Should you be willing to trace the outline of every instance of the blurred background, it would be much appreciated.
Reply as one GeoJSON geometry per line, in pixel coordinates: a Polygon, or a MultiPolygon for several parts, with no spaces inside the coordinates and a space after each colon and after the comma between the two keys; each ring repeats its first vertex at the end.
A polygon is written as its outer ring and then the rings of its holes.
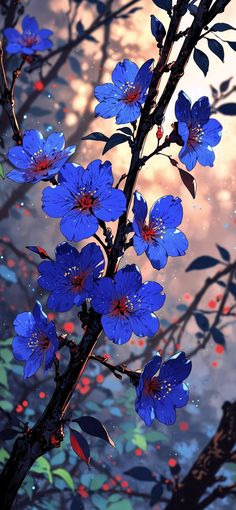
{"type": "MultiPolygon", "coordinates": [[[[151,429],[146,429],[134,410],[135,390],[127,383],[110,376],[98,366],[89,365],[78,387],[71,406],[74,415],[91,414],[102,420],[116,444],[116,450],[93,437],[90,441],[91,455],[97,465],[90,472],[68,446],[68,430],[62,448],[46,456],[46,461],[33,468],[15,504],[14,509],[60,509],[139,510],[149,507],[150,482],[140,482],[123,473],[135,466],[147,466],[158,476],[170,477],[170,469],[177,461],[181,467],[181,475],[185,473],[215,430],[221,415],[223,401],[235,399],[235,330],[234,317],[232,313],[224,330],[226,346],[219,346],[213,339],[193,357],[193,369],[189,379],[190,403],[186,408],[179,410],[176,424],[169,428],[155,422],[151,429]]],[[[97,84],[111,81],[111,73],[117,62],[127,58],[134,61],[140,66],[146,59],[159,57],[156,43],[150,31],[150,15],[154,14],[167,28],[169,17],[150,0],[141,0],[134,6],[142,9],[119,18],[92,32],[93,40],[85,40],[66,55],[63,51],[31,73],[29,64],[16,84],[16,109],[22,129],[39,129],[46,136],[53,131],[64,131],[67,145],[77,144],[77,151],[72,160],[85,166],[95,158],[109,159],[112,163],[115,182],[129,169],[130,151],[127,144],[120,145],[102,157],[103,142],[81,141],[83,136],[94,131],[99,131],[110,137],[117,129],[114,119],[95,118],[94,109],[97,103],[92,91],[97,84]]],[[[165,305],[159,313],[162,328],[168,327],[190,304],[207,277],[214,275],[217,268],[193,272],[185,271],[193,259],[201,255],[210,255],[219,259],[216,243],[226,248],[234,261],[236,247],[235,158],[235,141],[236,121],[233,115],[222,115],[218,112],[213,115],[223,124],[222,142],[215,148],[216,160],[213,168],[196,166],[193,173],[197,183],[197,194],[194,200],[183,184],[176,168],[170,165],[168,158],[160,155],[148,161],[139,176],[137,188],[145,197],[150,207],[157,198],[170,193],[183,199],[184,216],[181,228],[189,240],[189,249],[185,257],[170,258],[166,267],[157,273],[145,256],[137,257],[133,249],[128,249],[121,264],[136,262],[142,269],[143,279],[153,279],[161,283],[167,296],[165,305]]],[[[46,306],[47,295],[37,286],[37,265],[39,260],[25,249],[25,245],[40,245],[52,256],[56,245],[64,240],[59,229],[59,221],[46,216],[41,209],[41,192],[46,183],[20,186],[5,178],[0,181],[1,256],[0,269],[2,364],[0,371],[1,397],[0,407],[31,424],[39,417],[49,399],[54,385],[52,373],[45,381],[42,371],[28,381],[23,381],[23,366],[12,359],[11,351],[12,323],[17,313],[32,309],[35,299],[40,299],[50,319],[55,319],[58,328],[79,340],[81,331],[75,310],[55,316],[46,306]]],[[[224,64],[207,49],[207,41],[202,40],[197,47],[207,53],[210,59],[209,71],[206,78],[191,58],[167,111],[164,126],[164,135],[168,134],[175,119],[174,107],[178,92],[183,89],[193,102],[203,95],[209,96],[212,106],[214,102],[211,86],[218,90],[222,82],[232,77],[227,92],[234,87],[235,53],[226,42],[224,64]]],[[[62,0],[39,2],[32,0],[28,3],[22,1],[26,13],[37,18],[40,27],[53,29],[54,49],[64,45],[70,36],[75,38],[77,21],[81,21],[85,29],[91,25],[97,16],[96,2],[69,2],[62,0]],[[74,17],[72,28],[68,32],[68,20],[74,17]]],[[[134,336],[128,344],[117,348],[107,338],[100,342],[99,353],[107,353],[115,364],[135,358],[130,368],[142,368],[147,351],[156,350],[155,338],[150,349],[150,339],[139,339],[134,336]]],[[[6,157],[8,148],[13,145],[11,132],[3,115],[1,133],[2,140],[0,154],[5,173],[11,168],[6,157]]],[[[219,285],[213,285],[205,295],[201,307],[212,314],[217,308],[223,292],[219,285]]],[[[188,353],[197,345],[196,333],[198,328],[193,318],[178,343],[188,353]]],[[[232,1],[224,13],[216,20],[230,23],[236,17],[236,4],[232,1]]],[[[144,154],[148,154],[156,147],[156,129],[147,138],[144,154]]],[[[226,498],[211,505],[209,509],[232,508],[232,500],[226,498]]],[[[12,440],[7,440],[2,444],[0,461],[4,462],[12,446],[12,440]]],[[[229,481],[236,481],[236,468],[230,463],[223,469],[229,481]]],[[[235,31],[229,31],[219,34],[225,40],[233,42],[235,31]]],[[[128,2],[115,0],[109,3],[113,11],[128,2]]],[[[177,159],[178,151],[173,146],[165,152],[177,159]]],[[[156,501],[153,509],[165,509],[165,501],[156,501]]],[[[9,74],[17,65],[14,57],[9,59],[9,74]]],[[[170,60],[174,60],[182,44],[180,39],[170,60]]],[[[182,27],[183,31],[193,19],[189,13],[182,27]]],[[[228,310],[233,306],[234,296],[230,295],[227,302],[228,310]]],[[[235,102],[235,93],[223,102],[235,102]]],[[[166,350],[166,356],[174,352],[171,344],[166,350]]],[[[160,498],[168,498],[168,490],[160,498]]]]}

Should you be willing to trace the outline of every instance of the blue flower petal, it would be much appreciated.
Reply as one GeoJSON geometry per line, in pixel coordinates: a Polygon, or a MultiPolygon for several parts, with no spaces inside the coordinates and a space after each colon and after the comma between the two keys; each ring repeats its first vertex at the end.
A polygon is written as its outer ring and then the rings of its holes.
{"type": "Polygon", "coordinates": [[[128,316],[128,317],[132,330],[136,335],[141,337],[146,336],[151,337],[155,335],[159,328],[159,321],[155,314],[151,313],[147,310],[139,310],[132,314],[131,312],[128,316]]]}
{"type": "Polygon", "coordinates": [[[24,369],[24,377],[25,379],[30,377],[35,374],[41,365],[43,361],[44,356],[43,352],[39,349],[38,349],[34,352],[33,352],[26,362],[24,369]]]}
{"type": "Polygon", "coordinates": [[[42,208],[45,213],[52,217],[56,218],[61,217],[70,212],[74,205],[74,199],[70,192],[63,186],[58,185],[56,188],[48,187],[43,190],[42,197],[42,208]]]}
{"type": "Polygon", "coordinates": [[[35,51],[45,51],[52,48],[53,44],[53,42],[51,40],[47,39],[43,39],[36,44],[32,46],[32,49],[35,51]]]}
{"type": "Polygon", "coordinates": [[[210,119],[203,127],[202,139],[202,143],[204,144],[208,144],[212,147],[216,146],[220,141],[222,136],[222,125],[215,119],[210,119]]]}
{"type": "Polygon", "coordinates": [[[156,282],[152,281],[146,281],[137,292],[137,297],[140,301],[140,309],[144,310],[148,310],[151,312],[158,310],[163,306],[165,299],[165,294],[161,294],[162,290],[163,292],[163,287],[156,282]]]}
{"type": "Polygon", "coordinates": [[[47,316],[43,311],[41,303],[38,301],[36,301],[36,302],[33,309],[33,316],[35,320],[36,323],[41,326],[46,327],[47,325],[47,316]]]}
{"type": "Polygon", "coordinates": [[[140,377],[140,381],[142,378],[142,388],[143,390],[145,380],[151,380],[153,376],[157,373],[160,368],[162,362],[162,358],[160,354],[158,353],[156,353],[150,361],[146,364],[140,377]]]}
{"type": "Polygon", "coordinates": [[[137,120],[140,115],[141,110],[141,106],[139,102],[129,102],[131,103],[126,103],[122,109],[117,113],[116,119],[116,123],[119,124],[124,124],[132,122],[136,120],[137,120]]]}
{"type": "MultiPolygon", "coordinates": [[[[136,254],[139,256],[147,249],[148,245],[148,243],[139,235],[134,235],[133,238],[133,244],[136,254]]],[[[133,224],[134,226],[134,221],[133,224]]]]}
{"type": "Polygon", "coordinates": [[[93,272],[93,277],[97,278],[101,275],[104,269],[105,264],[103,254],[99,246],[98,246],[94,243],[89,243],[84,247],[82,248],[80,256],[79,265],[80,263],[80,268],[82,272],[89,271],[93,272]]]}
{"type": "Polygon", "coordinates": [[[112,309],[112,301],[116,300],[115,286],[114,282],[111,278],[105,277],[97,281],[93,288],[92,301],[92,306],[97,313],[104,314],[108,314],[112,309]]]}
{"type": "Polygon", "coordinates": [[[175,423],[176,419],[176,413],[175,408],[172,404],[170,400],[162,399],[161,400],[155,399],[154,402],[154,407],[155,417],[162,423],[166,425],[172,425],[175,423]]]}
{"type": "Polygon", "coordinates": [[[105,333],[108,338],[115,343],[120,345],[128,342],[132,334],[131,324],[125,316],[109,314],[110,315],[103,315],[101,319],[102,325],[105,333]]]}
{"type": "Polygon", "coordinates": [[[69,267],[70,264],[72,266],[79,263],[80,259],[80,255],[77,249],[73,246],[66,242],[59,244],[56,248],[55,252],[56,262],[62,266],[63,267],[69,267]]]}
{"type": "Polygon", "coordinates": [[[164,268],[167,262],[167,254],[163,244],[160,243],[160,240],[155,240],[151,243],[149,243],[146,252],[147,256],[149,259],[153,267],[158,270],[164,268]]]}
{"type": "Polygon", "coordinates": [[[141,273],[139,269],[135,264],[130,264],[132,265],[127,265],[116,273],[114,278],[115,284],[115,291],[118,298],[120,297],[127,296],[138,291],[138,290],[142,284],[142,277],[141,273]]]}
{"type": "MultiPolygon", "coordinates": [[[[112,186],[114,181],[114,180],[112,172],[112,166],[110,161],[105,161],[104,163],[99,159],[93,161],[88,165],[87,170],[89,173],[89,181],[91,185],[92,190],[96,189],[103,190],[112,186]]],[[[95,196],[97,195],[96,193],[95,196]]]]}
{"type": "Polygon", "coordinates": [[[135,409],[138,414],[143,421],[145,422],[146,426],[150,427],[154,418],[155,418],[153,403],[153,399],[151,399],[149,395],[146,395],[142,394],[142,396],[137,398],[135,402],[135,409]]]}
{"type": "Polygon", "coordinates": [[[133,62],[127,59],[124,60],[124,61],[117,64],[112,74],[112,79],[113,83],[119,87],[123,85],[127,82],[134,82],[136,77],[139,70],[138,66],[133,62]]]}
{"type": "Polygon", "coordinates": [[[83,167],[73,163],[66,163],[60,171],[59,176],[59,183],[61,184],[71,192],[69,193],[73,193],[77,194],[81,187],[83,187],[83,181],[86,171],[83,167]]]}
{"type": "Polygon", "coordinates": [[[51,309],[58,312],[65,312],[69,310],[73,307],[74,303],[75,294],[71,291],[69,291],[66,287],[63,292],[61,288],[56,288],[49,297],[47,301],[47,307],[51,309]]]}
{"type": "Polygon", "coordinates": [[[13,338],[12,347],[14,358],[20,361],[24,360],[24,361],[28,359],[31,355],[32,354],[32,350],[29,346],[29,338],[27,338],[23,336],[16,336],[13,338]]]}
{"type": "Polygon", "coordinates": [[[191,101],[189,97],[182,91],[180,91],[175,106],[175,113],[176,117],[179,122],[183,122],[187,124],[188,127],[191,123],[191,115],[190,111],[191,107],[191,101]]]}
{"type": "Polygon", "coordinates": [[[34,16],[30,17],[31,16],[27,15],[23,18],[22,23],[22,28],[24,32],[29,32],[32,34],[37,34],[39,30],[38,24],[34,16]]]}
{"type": "Polygon", "coordinates": [[[106,84],[96,86],[94,92],[95,97],[101,102],[101,101],[105,101],[109,100],[117,102],[119,100],[124,98],[124,94],[122,90],[115,86],[111,83],[104,83],[106,84]]]}
{"type": "Polygon", "coordinates": [[[134,83],[134,85],[138,91],[139,90],[142,94],[140,99],[139,97],[140,102],[144,102],[146,98],[146,92],[150,85],[152,77],[152,73],[151,68],[154,61],[154,59],[149,59],[141,66],[136,76],[134,83]]]}
{"type": "Polygon", "coordinates": [[[22,51],[21,45],[18,43],[13,43],[9,42],[6,46],[6,51],[10,54],[14,54],[18,53],[22,51]]]}
{"type": "Polygon", "coordinates": [[[210,103],[208,97],[204,96],[203,96],[196,101],[192,107],[192,125],[195,126],[196,124],[200,124],[201,126],[206,123],[208,122],[210,115],[210,108],[211,110],[210,103]]]}
{"type": "Polygon", "coordinates": [[[45,143],[44,147],[44,151],[46,155],[50,155],[56,152],[63,150],[65,146],[65,140],[63,132],[54,132],[49,135],[45,143]]]}
{"type": "Polygon", "coordinates": [[[123,191],[113,188],[105,190],[99,194],[97,201],[92,208],[94,214],[100,219],[104,221],[115,221],[125,212],[126,208],[126,199],[123,191]]]}
{"type": "Polygon", "coordinates": [[[189,399],[189,393],[188,386],[184,383],[180,384],[179,384],[171,389],[171,392],[169,393],[167,398],[171,400],[173,405],[177,408],[179,408],[184,407],[187,403],[189,399]]]}
{"type": "Polygon", "coordinates": [[[50,37],[52,34],[53,36],[53,31],[49,29],[40,29],[39,32],[39,36],[43,39],[50,37]]]}
{"type": "Polygon", "coordinates": [[[162,219],[164,227],[170,228],[178,226],[182,222],[183,216],[183,210],[180,197],[175,198],[171,195],[167,195],[157,200],[153,205],[150,211],[150,226],[155,225],[154,226],[159,224],[159,219],[162,219]]]}
{"type": "Polygon", "coordinates": [[[38,268],[38,272],[40,273],[38,280],[39,285],[46,290],[52,291],[53,290],[60,285],[62,286],[64,282],[62,281],[65,280],[63,267],[61,267],[53,261],[44,261],[39,264],[38,268]]]}
{"type": "Polygon", "coordinates": [[[189,138],[189,134],[190,132],[188,127],[186,123],[182,122],[178,122],[178,133],[181,137],[184,143],[185,144],[186,144],[189,138]]]}
{"type": "Polygon", "coordinates": [[[35,327],[35,320],[31,312],[24,312],[19,314],[18,314],[13,324],[15,328],[17,335],[21,336],[30,337],[32,332],[35,327]]]}
{"type": "Polygon", "coordinates": [[[23,170],[20,171],[16,170],[12,170],[6,174],[7,178],[16,182],[30,182],[31,180],[31,179],[30,175],[27,176],[23,170]]]}
{"type": "Polygon", "coordinates": [[[180,230],[173,228],[174,229],[169,228],[165,230],[165,231],[162,242],[165,248],[168,255],[169,256],[173,256],[173,257],[185,255],[186,251],[188,247],[188,242],[186,237],[180,230]]]}
{"type": "Polygon", "coordinates": [[[23,136],[23,149],[29,153],[31,155],[33,155],[41,150],[45,149],[44,148],[45,141],[43,136],[40,131],[34,130],[29,130],[25,132],[23,136]]]}
{"type": "Polygon", "coordinates": [[[160,380],[166,380],[166,381],[176,385],[181,383],[188,377],[190,373],[192,368],[192,364],[190,360],[187,360],[184,352],[179,352],[170,358],[165,362],[163,364],[160,370],[160,375],[159,373],[160,380]]]}
{"type": "Polygon", "coordinates": [[[16,29],[12,28],[7,28],[3,30],[3,33],[6,38],[13,43],[15,42],[16,43],[19,41],[20,35],[18,31],[16,29]]]}
{"type": "Polygon", "coordinates": [[[208,166],[212,167],[214,163],[215,159],[215,155],[213,150],[210,145],[201,144],[196,147],[196,151],[199,163],[203,166],[208,166]]]}
{"type": "Polygon", "coordinates": [[[98,228],[98,222],[97,218],[90,213],[82,212],[78,210],[72,210],[65,215],[62,219],[60,223],[60,228],[63,235],[70,241],[77,242],[90,237],[95,234],[98,228]]]}
{"type": "Polygon", "coordinates": [[[20,146],[15,146],[11,148],[10,148],[8,152],[7,156],[10,162],[17,168],[21,169],[25,169],[29,168],[32,164],[29,154],[20,146]]]}
{"type": "Polygon", "coordinates": [[[117,99],[115,98],[111,98],[111,99],[104,101],[103,101],[96,106],[95,111],[96,116],[100,116],[106,119],[117,115],[121,109],[125,107],[125,104],[121,102],[117,101],[117,99]]]}
{"type": "Polygon", "coordinates": [[[137,222],[144,223],[147,215],[147,205],[146,201],[142,195],[137,191],[135,191],[134,194],[134,201],[132,211],[135,217],[135,219],[137,222]]]}
{"type": "Polygon", "coordinates": [[[188,144],[182,148],[178,155],[181,162],[185,164],[186,168],[190,171],[195,167],[197,162],[198,156],[196,151],[197,147],[194,148],[194,147],[188,144]]]}

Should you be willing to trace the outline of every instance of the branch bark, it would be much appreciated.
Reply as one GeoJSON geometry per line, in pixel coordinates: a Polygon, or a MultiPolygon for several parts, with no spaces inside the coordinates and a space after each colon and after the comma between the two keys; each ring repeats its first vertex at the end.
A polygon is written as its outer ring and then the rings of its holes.
{"type": "Polygon", "coordinates": [[[199,500],[204,494],[207,488],[213,484],[215,479],[215,475],[224,463],[227,462],[231,451],[234,447],[236,442],[236,402],[231,403],[225,402],[223,406],[223,415],[218,428],[215,434],[208,444],[197,459],[187,475],[177,486],[173,495],[165,510],[190,510],[199,510],[207,506],[199,506],[199,500]]]}

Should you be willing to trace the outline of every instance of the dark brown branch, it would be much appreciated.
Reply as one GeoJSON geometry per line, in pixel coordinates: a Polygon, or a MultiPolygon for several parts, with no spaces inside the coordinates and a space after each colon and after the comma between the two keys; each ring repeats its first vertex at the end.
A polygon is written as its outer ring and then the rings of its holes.
{"type": "Polygon", "coordinates": [[[222,499],[226,497],[231,494],[236,495],[235,488],[236,490],[236,483],[235,483],[228,486],[219,486],[210,494],[203,500],[200,502],[196,508],[196,510],[203,510],[206,508],[213,502],[217,499],[222,499]]]}
{"type": "Polygon", "coordinates": [[[21,70],[23,65],[23,62],[19,68],[13,72],[12,84],[9,88],[4,64],[3,55],[3,51],[2,44],[0,41],[0,85],[1,103],[8,117],[13,133],[13,139],[19,144],[21,144],[22,138],[21,132],[15,112],[14,89],[16,80],[20,75],[21,70]]]}
{"type": "Polygon", "coordinates": [[[201,453],[184,479],[179,484],[169,503],[164,510],[191,510],[198,510],[202,508],[199,504],[199,500],[204,494],[208,487],[214,483],[216,474],[224,463],[227,462],[231,451],[234,447],[236,442],[236,402],[233,403],[225,402],[223,406],[223,416],[215,434],[201,453]]]}

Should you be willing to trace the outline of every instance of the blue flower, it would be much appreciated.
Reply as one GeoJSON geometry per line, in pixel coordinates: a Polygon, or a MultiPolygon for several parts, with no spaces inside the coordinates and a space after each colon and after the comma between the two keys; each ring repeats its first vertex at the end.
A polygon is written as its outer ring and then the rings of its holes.
{"type": "Polygon", "coordinates": [[[147,426],[150,426],[154,418],[167,425],[171,425],[175,423],[176,417],[176,409],[184,406],[187,404],[189,397],[188,387],[183,382],[189,375],[191,371],[192,365],[191,361],[186,359],[184,352],[179,352],[162,364],[162,357],[157,353],[148,364],[144,368],[142,372],[136,389],[137,397],[135,403],[135,407],[136,411],[143,420],[147,426]],[[159,371],[158,376],[154,375],[159,371]]]}
{"type": "Polygon", "coordinates": [[[222,133],[222,125],[216,119],[209,119],[210,115],[210,105],[208,97],[202,97],[191,106],[191,102],[188,96],[182,91],[180,91],[175,107],[175,112],[178,123],[178,132],[182,139],[184,144],[179,154],[180,159],[185,165],[188,170],[192,170],[198,161],[203,166],[213,166],[215,155],[212,149],[215,146],[220,142],[222,133]]]}
{"type": "Polygon", "coordinates": [[[177,256],[184,255],[188,246],[188,242],[185,236],[177,227],[181,223],[183,215],[183,211],[180,198],[175,198],[171,195],[164,196],[156,201],[151,208],[149,216],[149,224],[144,223],[147,215],[147,203],[141,194],[137,190],[134,194],[134,201],[133,210],[134,216],[133,223],[133,227],[135,234],[133,238],[133,245],[138,256],[145,252],[153,267],[159,270],[166,265],[168,256],[177,256]]]}
{"type": "Polygon", "coordinates": [[[51,292],[47,304],[49,308],[59,312],[64,312],[70,310],[74,305],[79,306],[89,297],[93,286],[94,280],[100,277],[104,269],[104,259],[101,249],[94,243],[87,244],[80,252],[75,248],[66,242],[58,245],[55,251],[56,261],[43,261],[38,267],[40,275],[39,280],[41,287],[51,292]]]}
{"type": "Polygon", "coordinates": [[[106,161],[102,164],[101,160],[94,160],[88,166],[86,170],[81,166],[75,164],[67,163],[60,172],[59,177],[59,184],[56,188],[48,187],[43,191],[43,209],[50,217],[62,217],[60,225],[62,234],[70,241],[79,241],[95,234],[99,225],[99,220],[108,221],[114,221],[119,218],[126,208],[126,200],[122,191],[117,189],[112,188],[113,180],[112,170],[110,161],[106,161]]]}
{"type": "Polygon", "coordinates": [[[4,31],[4,35],[8,42],[6,46],[7,52],[11,54],[22,53],[25,55],[31,55],[39,51],[44,51],[50,49],[53,45],[52,41],[48,38],[54,33],[48,29],[39,29],[38,24],[35,18],[30,16],[26,15],[22,22],[22,27],[23,33],[19,33],[15,28],[6,28],[4,31]]]}
{"type": "Polygon", "coordinates": [[[151,82],[152,76],[151,67],[154,59],[147,60],[140,68],[133,62],[127,59],[123,61],[117,64],[112,74],[113,83],[107,83],[96,87],[94,92],[96,97],[100,103],[95,108],[96,115],[105,118],[110,118],[116,115],[116,124],[123,124],[134,121],[140,116],[141,106],[145,101],[147,92],[151,82]]]}
{"type": "Polygon", "coordinates": [[[153,311],[160,309],[163,305],[165,298],[161,293],[163,289],[158,283],[152,281],[148,281],[142,284],[142,277],[138,267],[133,264],[126,266],[118,271],[115,275],[114,280],[108,277],[102,278],[95,283],[92,299],[92,305],[95,311],[102,315],[101,321],[105,333],[110,340],[117,344],[122,344],[128,342],[133,331],[138,336],[153,336],[157,331],[159,327],[159,321],[153,311]]]}
{"type": "Polygon", "coordinates": [[[59,171],[72,154],[75,152],[76,146],[71,146],[65,149],[65,142],[63,133],[51,133],[46,140],[40,132],[36,130],[29,130],[24,133],[22,146],[17,145],[11,148],[8,153],[8,159],[16,168],[8,173],[7,177],[12,180],[18,182],[29,182],[36,183],[44,179],[49,179],[59,172],[59,171]]]}
{"type": "Polygon", "coordinates": [[[17,335],[13,339],[13,354],[16,359],[22,361],[26,361],[24,369],[24,378],[31,377],[39,368],[45,362],[45,375],[51,367],[56,353],[58,349],[58,341],[54,322],[48,322],[47,317],[43,311],[40,303],[36,301],[33,312],[25,312],[18,314],[14,322],[15,330],[17,335]]]}

